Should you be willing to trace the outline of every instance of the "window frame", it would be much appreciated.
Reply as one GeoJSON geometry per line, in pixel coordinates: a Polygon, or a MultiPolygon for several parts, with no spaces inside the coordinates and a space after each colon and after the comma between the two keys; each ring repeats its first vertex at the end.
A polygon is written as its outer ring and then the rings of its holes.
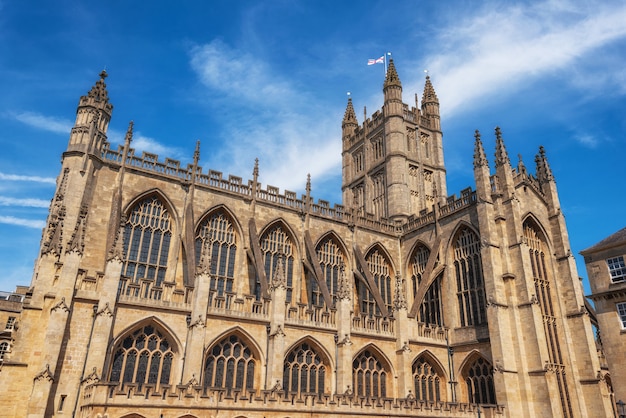
{"type": "Polygon", "coordinates": [[[606,259],[608,272],[610,277],[611,283],[621,283],[626,281],[626,263],[623,255],[612,257],[606,259]]]}
{"type": "Polygon", "coordinates": [[[617,303],[616,304],[616,311],[620,320],[621,324],[621,328],[622,330],[626,330],[626,302],[619,302],[617,303]]]}

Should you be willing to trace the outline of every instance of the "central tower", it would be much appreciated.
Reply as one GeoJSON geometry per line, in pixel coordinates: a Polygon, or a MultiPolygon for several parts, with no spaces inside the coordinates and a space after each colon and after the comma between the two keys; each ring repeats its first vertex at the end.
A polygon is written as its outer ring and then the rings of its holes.
{"type": "Polygon", "coordinates": [[[416,106],[410,107],[402,101],[402,86],[392,58],[391,58],[383,87],[384,101],[382,110],[377,111],[359,127],[351,98],[349,99],[342,124],[342,158],[343,162],[342,183],[343,205],[360,216],[371,214],[376,218],[402,221],[413,215],[429,210],[437,202],[446,200],[446,183],[439,109],[439,102],[429,77],[427,75],[420,109],[416,106]]]}

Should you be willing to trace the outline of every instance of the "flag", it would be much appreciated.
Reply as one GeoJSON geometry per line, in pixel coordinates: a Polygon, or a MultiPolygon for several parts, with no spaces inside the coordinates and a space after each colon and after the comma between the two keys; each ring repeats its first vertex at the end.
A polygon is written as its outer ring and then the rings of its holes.
{"type": "Polygon", "coordinates": [[[373,59],[368,59],[367,65],[372,65],[382,63],[384,63],[384,56],[379,57],[381,58],[373,59]]]}

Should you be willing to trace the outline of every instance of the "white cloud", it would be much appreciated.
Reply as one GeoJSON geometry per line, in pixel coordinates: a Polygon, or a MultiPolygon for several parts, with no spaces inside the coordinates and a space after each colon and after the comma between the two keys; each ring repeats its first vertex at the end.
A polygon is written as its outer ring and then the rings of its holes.
{"type": "Polygon", "coordinates": [[[56,185],[56,179],[51,177],[27,176],[22,175],[8,174],[0,172],[0,180],[15,181],[22,181],[35,182],[56,185]]]}
{"type": "Polygon", "coordinates": [[[0,196],[0,206],[22,206],[27,207],[48,208],[50,205],[50,201],[48,200],[33,198],[15,198],[3,196],[0,196]]]}
{"type": "MultiPolygon", "coordinates": [[[[311,174],[313,182],[322,180],[341,169],[340,128],[335,115],[342,114],[343,110],[330,109],[310,98],[310,93],[300,90],[271,69],[267,63],[247,52],[233,49],[217,39],[208,44],[194,47],[190,52],[190,64],[200,80],[208,89],[233,98],[236,107],[231,121],[225,121],[226,130],[221,136],[228,139],[213,158],[228,169],[230,173],[241,176],[243,172],[251,177],[255,157],[259,159],[261,182],[294,191],[305,189],[307,174],[311,174]],[[251,105],[255,106],[253,116],[243,109],[251,105]],[[296,110],[294,103],[299,105],[296,110]]],[[[218,106],[226,106],[231,104],[221,103],[218,106]]]]}
{"type": "MultiPolygon", "coordinates": [[[[567,71],[585,57],[591,55],[599,48],[626,37],[626,6],[623,2],[615,3],[610,7],[604,7],[599,3],[589,3],[588,8],[575,2],[561,1],[548,1],[522,6],[512,6],[498,9],[491,4],[469,17],[461,18],[440,32],[434,42],[443,48],[425,59],[436,84],[437,92],[445,112],[449,116],[459,109],[464,108],[478,99],[488,96],[506,95],[522,88],[522,83],[556,71],[567,71]]],[[[420,91],[421,80],[413,87],[413,91],[420,91]]]]}
{"type": "MultiPolygon", "coordinates": [[[[135,156],[141,156],[143,151],[158,155],[160,161],[164,161],[166,158],[179,159],[184,156],[179,148],[165,146],[156,139],[142,135],[140,131],[134,131],[131,146],[135,151],[135,156]]],[[[108,139],[112,144],[124,144],[126,132],[122,132],[114,129],[110,129],[107,133],[108,139]]]]}
{"type": "Polygon", "coordinates": [[[596,148],[599,142],[598,139],[591,135],[585,134],[581,134],[574,136],[574,139],[581,144],[589,148],[596,148]]]}
{"type": "Polygon", "coordinates": [[[45,226],[45,222],[40,220],[36,220],[20,218],[15,217],[11,216],[0,216],[0,223],[26,227],[31,228],[41,229],[45,226]]]}
{"type": "Polygon", "coordinates": [[[68,135],[73,125],[73,122],[53,117],[47,116],[34,112],[20,112],[18,113],[10,113],[10,115],[20,122],[35,128],[55,133],[66,134],[68,135]]]}

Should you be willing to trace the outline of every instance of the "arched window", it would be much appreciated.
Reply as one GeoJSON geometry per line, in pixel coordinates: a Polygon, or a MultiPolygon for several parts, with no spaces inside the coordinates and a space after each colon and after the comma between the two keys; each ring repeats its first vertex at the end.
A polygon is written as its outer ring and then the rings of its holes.
{"type": "Polygon", "coordinates": [[[325,387],[326,367],[320,357],[310,344],[306,343],[302,343],[296,347],[287,355],[284,363],[283,382],[283,389],[287,392],[296,394],[301,393],[311,393],[324,394],[325,387]]]}
{"type": "MultiPolygon", "coordinates": [[[[130,212],[125,225],[124,242],[124,264],[121,275],[128,277],[132,283],[139,283],[140,280],[145,279],[152,281],[152,285],[160,288],[165,278],[170,243],[172,234],[171,225],[171,217],[164,205],[156,196],[150,196],[137,203],[130,212]]],[[[145,286],[137,296],[157,299],[161,299],[161,292],[152,292],[149,286],[145,286]]],[[[127,287],[127,293],[131,289],[127,287]]]]}
{"type": "Polygon", "coordinates": [[[205,362],[204,375],[204,385],[205,391],[207,388],[244,389],[254,389],[254,377],[256,361],[250,348],[236,335],[231,335],[218,343],[209,351],[205,362]]]}
{"type": "Polygon", "coordinates": [[[4,360],[4,357],[7,352],[8,352],[9,348],[9,343],[6,341],[2,341],[4,342],[0,342],[0,362],[4,360]]]}
{"type": "Polygon", "coordinates": [[[353,364],[353,383],[354,391],[357,396],[372,397],[386,397],[386,378],[388,373],[375,355],[369,350],[365,350],[354,359],[353,364]]]}
{"type": "MultiPolygon", "coordinates": [[[[391,303],[392,299],[391,283],[392,269],[386,257],[377,248],[366,255],[366,261],[370,272],[379,291],[383,301],[388,311],[391,312],[392,307],[391,303]]],[[[367,314],[369,317],[381,315],[381,311],[374,297],[369,290],[363,283],[357,282],[357,289],[359,300],[361,313],[367,314]]]]}
{"type": "Polygon", "coordinates": [[[474,326],[484,324],[487,322],[485,306],[485,295],[481,256],[480,253],[480,242],[478,236],[468,228],[463,228],[456,236],[454,244],[454,263],[457,286],[457,293],[461,326],[474,326]]]}
{"type": "Polygon", "coordinates": [[[169,384],[172,364],[174,355],[171,344],[162,332],[152,325],[147,325],[136,330],[120,341],[114,349],[109,381],[114,382],[146,384],[169,384]]]}
{"type": "Polygon", "coordinates": [[[220,297],[226,292],[233,292],[233,287],[236,251],[237,250],[235,229],[231,220],[223,211],[218,211],[207,217],[199,226],[195,242],[196,264],[199,264],[203,254],[210,256],[210,290],[220,297]]]}
{"type": "MultiPolygon", "coordinates": [[[[317,251],[317,255],[323,275],[323,279],[326,284],[334,304],[336,292],[337,294],[339,280],[341,272],[341,267],[345,265],[345,257],[336,241],[331,237],[318,244],[317,251]]],[[[316,282],[313,279],[311,287],[311,301],[314,306],[324,307],[324,302],[323,295],[316,282]]]]}
{"type": "Polygon", "coordinates": [[[493,367],[488,361],[481,357],[479,357],[467,368],[465,380],[467,385],[468,397],[468,403],[485,404],[496,404],[496,400],[493,379],[493,367]]]}
{"type": "MultiPolygon", "coordinates": [[[[418,322],[435,325],[442,326],[443,322],[440,282],[440,276],[431,285],[427,291],[421,304],[417,318],[418,322]]],[[[413,291],[413,295],[415,296],[423,279],[423,274],[426,268],[427,262],[430,255],[430,250],[421,243],[416,248],[411,258],[411,267],[413,291]]]]}
{"type": "MultiPolygon", "coordinates": [[[[295,252],[294,245],[291,238],[282,225],[279,224],[274,226],[264,233],[260,240],[267,280],[270,285],[276,272],[279,261],[282,257],[286,282],[286,301],[291,303],[293,288],[294,254],[295,252]]],[[[260,285],[258,277],[255,292],[258,301],[260,298],[260,285]]]]}
{"type": "Polygon", "coordinates": [[[426,356],[422,355],[413,363],[412,369],[416,399],[427,401],[441,401],[441,393],[440,384],[442,379],[437,372],[437,370],[431,363],[426,356]]]}
{"type": "Polygon", "coordinates": [[[559,335],[552,297],[550,274],[550,259],[546,241],[539,229],[530,219],[524,222],[524,236],[529,250],[536,295],[542,314],[550,365],[556,375],[559,390],[562,409],[565,417],[572,417],[573,414],[560,344],[559,335]]]}

